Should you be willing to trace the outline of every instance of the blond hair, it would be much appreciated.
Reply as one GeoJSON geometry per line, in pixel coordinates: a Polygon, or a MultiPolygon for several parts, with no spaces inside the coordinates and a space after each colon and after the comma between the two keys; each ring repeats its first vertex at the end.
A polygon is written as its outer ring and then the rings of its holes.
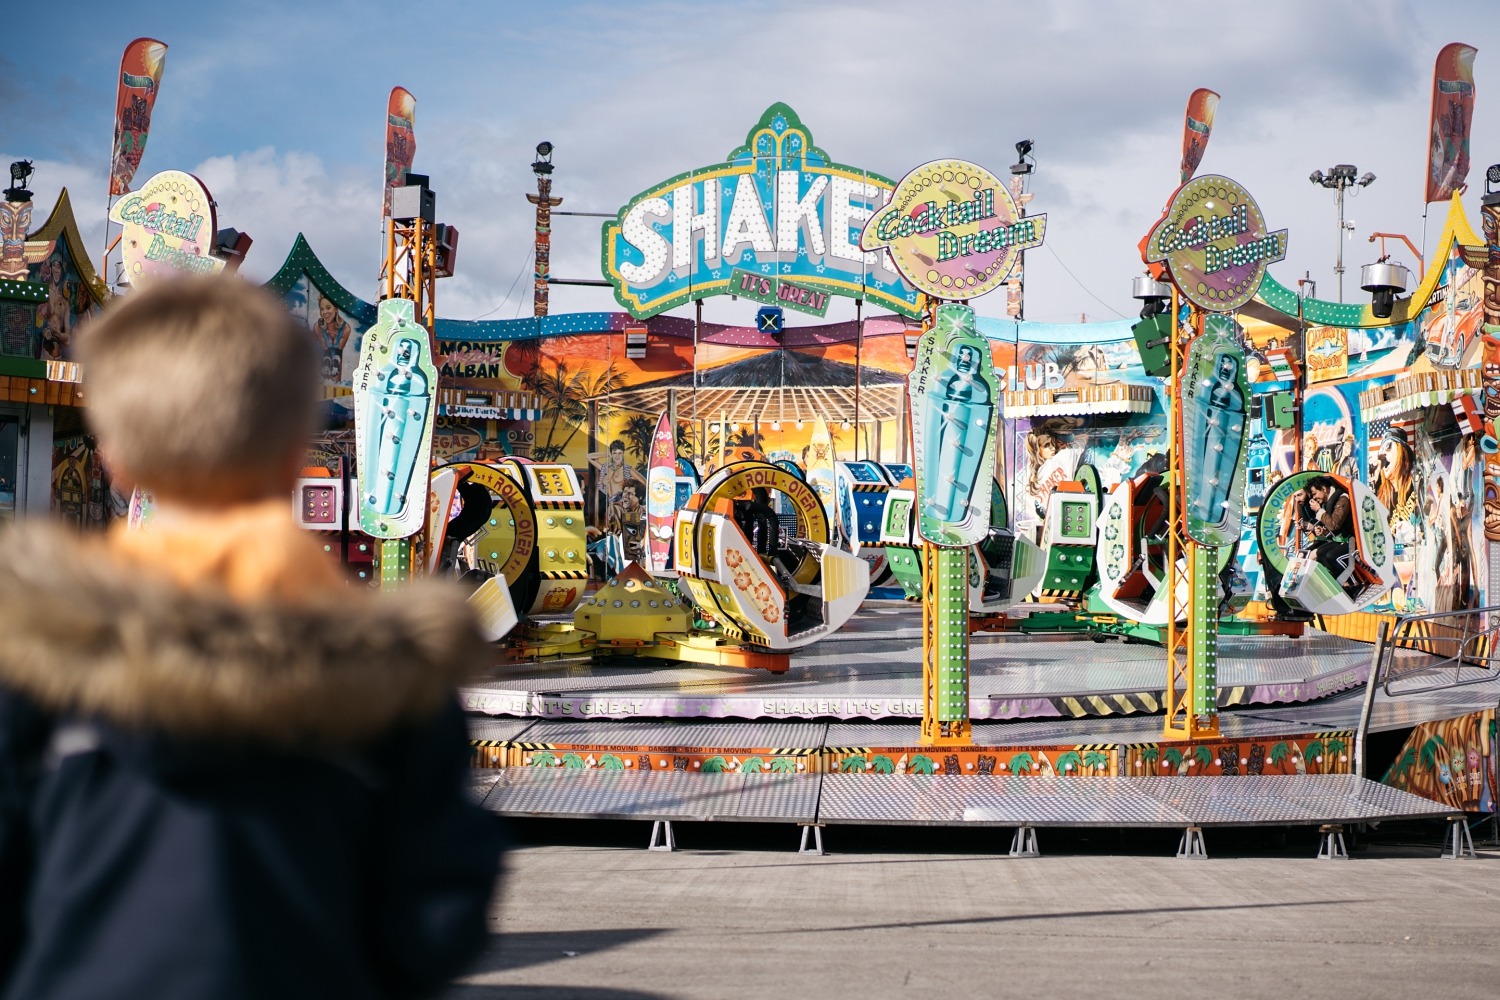
{"type": "Polygon", "coordinates": [[[144,487],[169,497],[228,501],[260,499],[294,453],[306,447],[317,411],[318,363],[312,339],[277,298],[237,277],[219,276],[162,281],[115,304],[80,334],[78,352],[85,384],[89,420],[108,457],[144,487]]]}

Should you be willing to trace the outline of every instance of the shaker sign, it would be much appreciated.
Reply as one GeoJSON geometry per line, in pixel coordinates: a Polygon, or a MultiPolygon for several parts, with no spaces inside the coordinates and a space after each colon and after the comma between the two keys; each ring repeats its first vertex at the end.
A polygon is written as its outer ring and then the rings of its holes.
{"type": "Polygon", "coordinates": [[[921,292],[894,270],[886,254],[861,251],[858,236],[872,214],[890,199],[894,185],[885,177],[831,161],[788,105],[772,104],[727,161],[683,173],[636,196],[602,227],[602,268],[621,305],[637,318],[646,318],[696,299],[714,295],[742,295],[822,315],[828,294],[857,298],[907,316],[919,316],[925,304],[921,292]],[[750,275],[767,279],[751,292],[750,275]],[[782,295],[781,285],[793,285],[795,290],[782,295]]]}
{"type": "Polygon", "coordinates": [[[132,284],[146,283],[163,275],[178,273],[213,274],[224,268],[224,261],[210,255],[217,231],[215,204],[201,181],[186,172],[171,170],[153,175],[138,191],[120,198],[111,209],[109,219],[123,227],[120,244],[126,274],[132,284]]]}

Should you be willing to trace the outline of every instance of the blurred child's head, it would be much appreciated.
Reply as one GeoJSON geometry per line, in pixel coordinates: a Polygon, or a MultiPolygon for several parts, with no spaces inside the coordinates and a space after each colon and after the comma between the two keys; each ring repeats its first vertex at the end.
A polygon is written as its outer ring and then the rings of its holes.
{"type": "Polygon", "coordinates": [[[278,299],[234,276],[161,281],[112,305],[81,333],[79,347],[89,420],[115,473],[168,501],[197,506],[220,506],[290,494],[316,417],[319,368],[312,340],[278,299]]]}

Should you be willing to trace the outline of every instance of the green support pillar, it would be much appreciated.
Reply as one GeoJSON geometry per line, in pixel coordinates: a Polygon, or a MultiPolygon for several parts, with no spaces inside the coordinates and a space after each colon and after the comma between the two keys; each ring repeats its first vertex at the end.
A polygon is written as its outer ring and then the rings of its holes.
{"type": "Polygon", "coordinates": [[[941,722],[969,722],[969,691],[968,570],[969,549],[934,545],[934,566],[936,570],[933,630],[937,720],[941,722]]]}
{"type": "Polygon", "coordinates": [[[380,590],[395,590],[411,578],[412,549],[412,538],[402,538],[379,540],[377,547],[378,572],[380,590]]]}

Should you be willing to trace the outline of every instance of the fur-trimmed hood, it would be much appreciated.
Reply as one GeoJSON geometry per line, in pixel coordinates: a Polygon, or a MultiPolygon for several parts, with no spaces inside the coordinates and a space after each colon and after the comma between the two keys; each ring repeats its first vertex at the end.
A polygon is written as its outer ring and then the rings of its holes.
{"type": "Polygon", "coordinates": [[[237,603],[214,591],[184,589],[133,572],[111,558],[97,540],[78,537],[55,526],[30,523],[0,533],[0,684],[51,712],[92,717],[123,728],[194,740],[251,741],[288,749],[354,749],[398,725],[430,719],[450,699],[454,685],[486,664],[487,650],[460,591],[448,585],[420,581],[391,596],[351,590],[304,602],[237,603]]]}

